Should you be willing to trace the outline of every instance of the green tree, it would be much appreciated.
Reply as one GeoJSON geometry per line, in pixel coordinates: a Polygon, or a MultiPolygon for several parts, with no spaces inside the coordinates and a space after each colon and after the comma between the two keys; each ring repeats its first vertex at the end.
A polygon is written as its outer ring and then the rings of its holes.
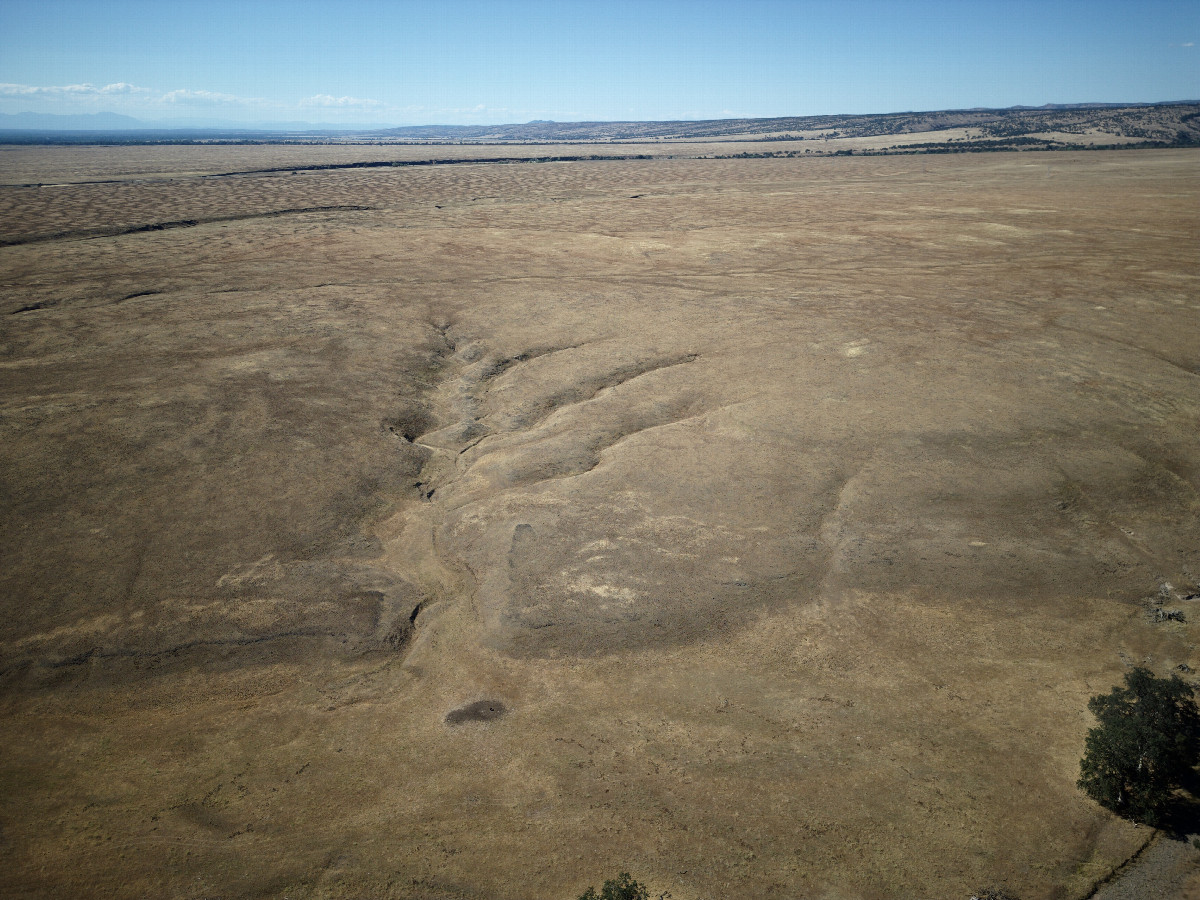
{"type": "Polygon", "coordinates": [[[1125,687],[1116,687],[1109,694],[1092,697],[1087,705],[1100,724],[1088,731],[1078,786],[1101,805],[1130,820],[1156,825],[1161,822],[1173,792],[1183,783],[1200,756],[1200,713],[1193,698],[1193,689],[1177,677],[1158,678],[1141,666],[1125,674],[1125,687]]]}
{"type": "Polygon", "coordinates": [[[579,900],[650,900],[650,896],[647,888],[632,878],[629,873],[621,872],[617,879],[608,879],[604,883],[601,891],[598,895],[594,887],[590,887],[580,896],[579,900]]]}

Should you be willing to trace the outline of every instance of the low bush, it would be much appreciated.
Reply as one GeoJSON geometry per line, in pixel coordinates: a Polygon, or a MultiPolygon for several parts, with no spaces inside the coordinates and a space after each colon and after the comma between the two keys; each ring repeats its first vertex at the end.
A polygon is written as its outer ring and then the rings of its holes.
{"type": "Polygon", "coordinates": [[[616,879],[610,879],[605,881],[598,895],[594,887],[590,887],[580,896],[579,900],[650,900],[650,896],[647,888],[632,878],[628,872],[621,872],[616,879]]]}

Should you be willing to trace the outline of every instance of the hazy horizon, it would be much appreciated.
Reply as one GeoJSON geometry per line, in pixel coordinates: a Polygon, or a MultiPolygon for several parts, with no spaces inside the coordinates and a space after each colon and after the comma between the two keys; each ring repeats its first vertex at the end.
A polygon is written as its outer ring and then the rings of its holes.
{"type": "MultiPolygon", "coordinates": [[[[486,125],[445,123],[373,122],[341,123],[309,120],[246,122],[215,119],[190,118],[147,120],[108,111],[73,114],[42,113],[23,111],[15,113],[0,113],[0,130],[29,131],[161,131],[165,130],[224,131],[364,131],[415,128],[452,128],[515,127],[523,125],[548,124],[563,125],[596,123],[601,124],[621,124],[622,120],[531,120],[527,122],[490,123],[486,125]]],[[[1045,104],[1039,107],[1016,105],[1009,109],[1038,109],[1075,106],[1084,107],[1167,106],[1198,102],[1192,99],[1133,101],[1127,104],[1095,101],[1072,104],[1045,104]]],[[[714,117],[710,119],[648,120],[623,120],[632,123],[654,124],[667,121],[690,122],[713,121],[740,121],[741,117],[714,117]]],[[[895,110],[869,115],[935,114],[954,110],[895,110]]],[[[780,117],[745,117],[754,120],[767,121],[798,117],[784,116],[780,117]]],[[[985,107],[964,108],[963,111],[990,109],[985,107]]]]}
{"type": "Polygon", "coordinates": [[[947,3],[929,0],[893,4],[864,0],[842,4],[755,2],[736,10],[719,3],[582,4],[453,2],[431,9],[412,3],[286,4],[181,3],[166,7],[137,0],[101,5],[64,1],[0,7],[0,112],[70,115],[110,112],[152,122],[203,120],[226,127],[297,123],[353,126],[484,125],[532,121],[650,121],[850,114],[1083,103],[1130,103],[1186,100],[1200,95],[1199,4],[1174,2],[947,3]]]}

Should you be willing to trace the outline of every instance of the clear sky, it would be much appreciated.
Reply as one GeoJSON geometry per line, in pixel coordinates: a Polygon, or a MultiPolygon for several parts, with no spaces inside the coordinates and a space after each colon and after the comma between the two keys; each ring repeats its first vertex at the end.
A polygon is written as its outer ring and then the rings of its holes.
{"type": "Polygon", "coordinates": [[[376,2],[173,0],[0,0],[0,112],[115,112],[150,120],[205,119],[251,122],[294,121],[400,124],[706,118],[899,111],[1051,103],[1200,99],[1200,0],[1038,0],[748,0],[719,2],[572,0],[376,2]]]}

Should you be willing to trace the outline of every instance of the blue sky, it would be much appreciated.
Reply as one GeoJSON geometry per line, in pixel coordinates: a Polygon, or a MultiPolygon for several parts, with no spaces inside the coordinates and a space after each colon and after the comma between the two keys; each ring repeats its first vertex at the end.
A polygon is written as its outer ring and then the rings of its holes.
{"type": "Polygon", "coordinates": [[[256,2],[0,0],[0,112],[116,112],[151,120],[212,119],[238,122],[307,121],[399,124],[705,118],[892,111],[1075,102],[1200,99],[1200,0],[1093,0],[1089,2],[940,0],[744,0],[740,2],[571,1],[455,2],[256,2]]]}

